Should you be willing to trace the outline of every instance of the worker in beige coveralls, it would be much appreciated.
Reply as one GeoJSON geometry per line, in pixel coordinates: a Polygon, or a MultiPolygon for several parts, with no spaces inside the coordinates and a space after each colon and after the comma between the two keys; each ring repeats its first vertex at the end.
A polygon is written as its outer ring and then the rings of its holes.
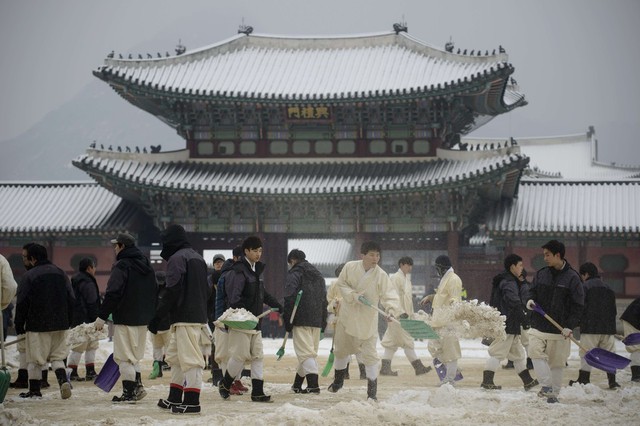
{"type": "Polygon", "coordinates": [[[392,317],[401,313],[398,296],[392,287],[388,274],[378,264],[380,260],[381,250],[379,245],[375,242],[369,241],[362,244],[361,248],[362,260],[346,263],[338,278],[337,285],[342,295],[342,300],[339,319],[336,325],[334,340],[335,370],[334,382],[329,386],[328,391],[335,392],[342,388],[350,355],[359,353],[364,364],[367,378],[367,395],[369,399],[377,400],[377,381],[379,358],[377,354],[376,347],[378,324],[378,312],[360,301],[358,297],[363,296],[374,306],[383,305],[390,321],[392,317]]]}
{"type": "MultiPolygon", "coordinates": [[[[382,360],[382,366],[380,371],[380,375],[398,376],[397,371],[391,371],[391,365],[392,359],[398,348],[402,348],[407,358],[413,367],[416,375],[420,375],[428,373],[432,368],[424,366],[414,350],[414,340],[409,333],[403,330],[400,324],[393,322],[389,324],[382,339],[381,344],[385,350],[382,360]]],[[[413,318],[414,313],[411,274],[413,263],[413,258],[406,256],[399,259],[398,264],[399,268],[397,272],[389,276],[393,287],[397,291],[399,298],[399,302],[403,312],[400,318],[413,318]]]]}
{"type": "MultiPolygon", "coordinates": [[[[438,274],[441,278],[435,294],[428,295],[421,300],[422,305],[431,302],[433,310],[433,320],[431,325],[438,331],[437,329],[446,325],[438,320],[439,310],[452,304],[461,301],[462,291],[462,282],[460,278],[454,271],[449,257],[445,255],[441,255],[436,258],[435,265],[438,274]]],[[[457,371],[457,361],[461,356],[461,351],[458,337],[454,335],[441,335],[440,339],[429,340],[429,344],[428,348],[433,358],[438,358],[446,367],[446,376],[441,380],[441,384],[454,384],[457,371]]]]}

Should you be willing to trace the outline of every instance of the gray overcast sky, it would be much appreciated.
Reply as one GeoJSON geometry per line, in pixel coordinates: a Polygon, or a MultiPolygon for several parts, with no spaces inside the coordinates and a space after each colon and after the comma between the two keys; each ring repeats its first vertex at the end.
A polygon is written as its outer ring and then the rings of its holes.
{"type": "Polygon", "coordinates": [[[458,0],[438,1],[326,0],[320,1],[224,0],[103,0],[0,0],[0,141],[15,137],[73,97],[94,78],[91,73],[111,50],[124,53],[172,51],[179,38],[190,49],[218,42],[235,34],[242,19],[259,33],[276,34],[346,34],[387,31],[404,16],[411,35],[441,49],[451,36],[457,48],[492,50],[503,44],[516,71],[514,75],[530,104],[495,120],[474,134],[481,136],[544,136],[585,132],[588,125],[594,125],[601,144],[601,156],[604,160],[640,165],[640,86],[637,75],[640,64],[640,1],[636,0],[458,0]]]}

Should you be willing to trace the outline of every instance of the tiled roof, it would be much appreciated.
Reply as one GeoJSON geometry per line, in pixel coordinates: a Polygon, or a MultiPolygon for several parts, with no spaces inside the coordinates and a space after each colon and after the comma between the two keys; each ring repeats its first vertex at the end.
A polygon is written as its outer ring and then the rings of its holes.
{"type": "MultiPolygon", "coordinates": [[[[630,166],[615,164],[605,164],[598,161],[598,142],[595,136],[595,131],[591,128],[587,133],[559,136],[528,138],[515,138],[520,153],[530,158],[529,168],[531,172],[524,174],[523,179],[531,179],[539,177],[581,181],[590,180],[594,181],[623,179],[632,178],[640,176],[640,165],[630,166]]],[[[465,137],[461,140],[476,149],[483,150],[487,147],[505,145],[505,139],[485,138],[475,138],[465,137]]],[[[637,158],[632,160],[638,162],[637,158]]]]}
{"type": "Polygon", "coordinates": [[[317,266],[336,265],[352,260],[353,252],[353,244],[351,241],[342,239],[337,240],[327,239],[290,239],[288,242],[288,251],[295,249],[299,249],[305,252],[307,261],[317,266]]]}
{"type": "Polygon", "coordinates": [[[640,180],[597,182],[571,182],[548,179],[550,180],[521,181],[518,197],[511,202],[504,201],[489,211],[487,226],[492,235],[504,233],[594,233],[638,234],[640,230],[640,180]]]}
{"type": "Polygon", "coordinates": [[[479,90],[470,86],[475,82],[491,82],[494,100],[491,108],[501,105],[503,111],[525,103],[523,95],[505,81],[514,70],[505,53],[477,56],[455,54],[434,48],[403,32],[370,35],[332,37],[283,37],[254,34],[248,35],[240,34],[220,43],[173,57],[148,59],[124,59],[108,58],[94,73],[98,78],[114,82],[114,88],[121,90],[124,83],[167,93],[221,98],[283,101],[364,99],[392,96],[412,96],[416,93],[432,93],[457,87],[460,92],[479,90]]]}
{"type": "Polygon", "coordinates": [[[5,183],[0,184],[0,234],[8,235],[59,234],[76,233],[80,235],[96,234],[121,230],[126,230],[133,217],[138,211],[136,207],[95,183],[5,183]]]}
{"type": "Polygon", "coordinates": [[[79,157],[73,161],[74,165],[90,174],[93,178],[107,177],[113,181],[160,189],[171,192],[185,191],[229,195],[247,195],[251,194],[286,195],[314,194],[325,195],[387,193],[394,193],[399,191],[436,190],[449,187],[480,183],[487,178],[501,176],[506,173],[520,171],[529,159],[516,154],[470,159],[465,161],[440,159],[432,160],[382,160],[322,161],[274,162],[251,160],[236,161],[230,160],[167,162],[149,163],[127,158],[124,154],[119,158],[105,158],[96,150],[87,150],[88,154],[79,157]]]}

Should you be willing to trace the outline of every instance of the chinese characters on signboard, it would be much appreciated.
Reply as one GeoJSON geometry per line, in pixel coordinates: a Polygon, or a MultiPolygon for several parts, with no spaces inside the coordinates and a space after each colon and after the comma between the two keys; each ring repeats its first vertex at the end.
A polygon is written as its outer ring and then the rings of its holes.
{"type": "Polygon", "coordinates": [[[325,106],[291,106],[286,108],[287,115],[287,119],[292,120],[330,120],[330,112],[329,107],[325,106]]]}

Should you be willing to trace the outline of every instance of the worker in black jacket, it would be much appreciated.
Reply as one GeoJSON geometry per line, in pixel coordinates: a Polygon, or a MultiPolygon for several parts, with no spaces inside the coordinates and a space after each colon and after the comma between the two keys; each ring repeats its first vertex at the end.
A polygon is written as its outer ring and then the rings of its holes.
{"type": "Polygon", "coordinates": [[[62,399],[68,399],[71,395],[71,387],[67,379],[64,362],[68,354],[67,333],[72,322],[75,297],[68,277],[61,269],[49,261],[46,248],[39,244],[33,244],[27,247],[27,259],[31,267],[23,276],[18,288],[15,323],[17,335],[25,334],[29,390],[19,395],[24,398],[38,398],[42,396],[40,391],[41,387],[42,371],[48,361],[51,364],[59,384],[62,399]]]}
{"type": "MultiPolygon", "coordinates": [[[[623,325],[623,331],[625,338],[632,334],[636,334],[640,333],[640,298],[636,298],[633,302],[631,302],[620,317],[623,325]]],[[[631,363],[630,364],[630,368],[632,373],[631,382],[640,382],[640,345],[626,345],[626,349],[630,354],[631,363]]]]}
{"type": "Polygon", "coordinates": [[[139,361],[144,357],[148,324],[155,313],[157,287],[155,274],[148,259],[135,244],[135,238],[127,233],[121,233],[116,238],[111,240],[116,256],[116,262],[113,264],[104,299],[95,323],[96,329],[101,330],[111,314],[113,318],[114,328],[113,340],[114,344],[113,360],[118,364],[123,386],[123,394],[112,398],[113,403],[134,403],[147,395],[142,384],[139,361]]]}
{"type": "MultiPolygon", "coordinates": [[[[271,295],[266,291],[260,279],[265,266],[260,260],[263,249],[262,241],[257,236],[251,236],[244,240],[242,245],[243,255],[233,266],[232,270],[225,275],[225,291],[229,308],[242,308],[257,316],[263,312],[263,303],[282,311],[282,305],[271,295]]],[[[255,402],[271,402],[271,395],[264,395],[263,384],[263,349],[260,322],[254,330],[238,330],[230,328],[228,335],[228,351],[229,357],[225,374],[219,385],[219,391],[224,400],[229,398],[231,386],[243,367],[245,362],[251,362],[252,389],[251,400],[255,402]]]]}
{"type": "Polygon", "coordinates": [[[538,395],[547,398],[547,402],[552,403],[558,402],[557,398],[561,389],[564,369],[569,355],[571,341],[567,339],[572,335],[572,330],[579,325],[584,305],[584,291],[579,275],[565,259],[565,245],[557,240],[551,240],[542,246],[544,259],[547,265],[536,272],[530,288],[530,299],[526,305],[531,311],[535,305],[539,306],[552,318],[564,327],[561,332],[543,316],[536,311],[532,312],[531,323],[531,328],[529,332],[529,355],[532,360],[535,372],[538,380],[542,386],[538,395]]]}
{"type": "MultiPolygon", "coordinates": [[[[569,382],[570,387],[575,383],[586,384],[590,383],[590,376],[592,368],[586,361],[584,357],[586,353],[582,348],[588,351],[594,348],[601,348],[611,352],[615,351],[616,317],[617,311],[615,293],[608,285],[601,280],[596,265],[590,262],[585,262],[579,269],[580,276],[583,281],[585,296],[585,305],[580,324],[580,342],[582,347],[580,351],[581,363],[578,380],[569,382]]],[[[614,389],[620,387],[616,380],[614,373],[607,373],[609,388],[614,389]]]]}

